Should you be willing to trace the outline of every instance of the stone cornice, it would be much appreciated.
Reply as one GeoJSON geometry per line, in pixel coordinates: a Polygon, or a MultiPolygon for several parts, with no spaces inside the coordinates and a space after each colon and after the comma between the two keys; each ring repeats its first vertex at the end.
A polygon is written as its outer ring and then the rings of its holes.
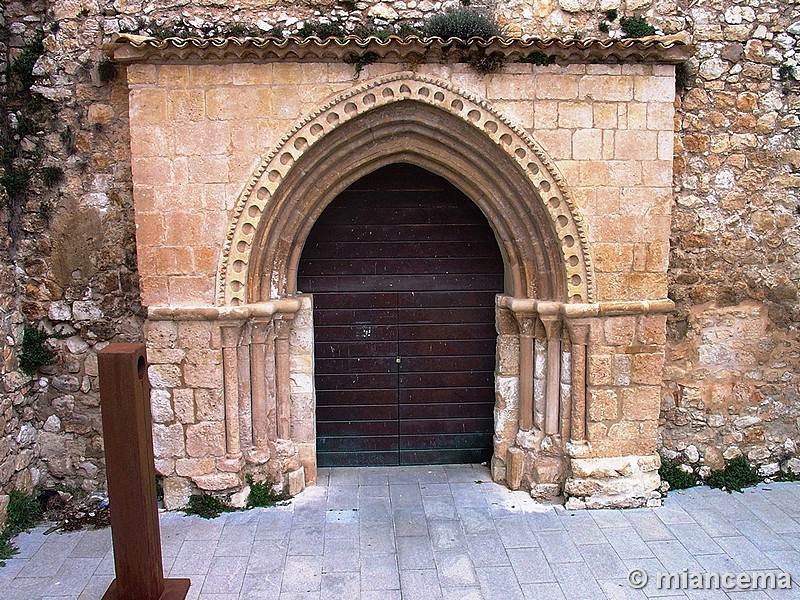
{"type": "Polygon", "coordinates": [[[473,38],[469,40],[389,36],[385,39],[348,36],[343,38],[289,37],[282,39],[265,37],[217,38],[168,38],[161,40],[151,37],[122,34],[115,36],[105,49],[116,62],[128,63],[270,61],[281,60],[320,62],[340,61],[353,54],[375,53],[378,61],[415,64],[427,62],[460,61],[468,60],[470,53],[500,54],[508,61],[517,61],[537,52],[563,63],[651,63],[674,64],[686,61],[695,51],[688,34],[630,39],[566,39],[546,38],[512,39],[496,37],[485,39],[473,38]]]}
{"type": "Polygon", "coordinates": [[[496,305],[520,314],[553,315],[559,314],[572,319],[615,316],[661,314],[667,314],[674,311],[675,305],[671,299],[651,299],[627,301],[609,301],[590,303],[565,303],[524,298],[515,298],[508,296],[497,296],[496,305]]]}
{"type": "Polygon", "coordinates": [[[152,321],[243,321],[253,318],[268,318],[278,314],[295,314],[300,308],[300,300],[296,297],[271,301],[234,306],[154,306],[148,308],[148,319],[152,321]]]}

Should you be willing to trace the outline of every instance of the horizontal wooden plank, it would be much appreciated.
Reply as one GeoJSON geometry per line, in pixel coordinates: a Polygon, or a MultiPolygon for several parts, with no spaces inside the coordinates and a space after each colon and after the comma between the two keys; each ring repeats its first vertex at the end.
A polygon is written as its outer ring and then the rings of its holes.
{"type": "Polygon", "coordinates": [[[399,464],[399,455],[397,451],[387,452],[370,452],[318,452],[317,457],[317,463],[318,467],[336,467],[340,466],[351,467],[396,466],[399,464]]]}
{"type": "Polygon", "coordinates": [[[317,374],[315,378],[317,391],[340,390],[396,390],[398,381],[396,373],[380,373],[376,374],[352,373],[346,373],[342,374],[317,374]]]}
{"type": "Polygon", "coordinates": [[[400,389],[421,388],[428,390],[439,388],[464,388],[481,387],[493,389],[494,385],[494,373],[490,371],[480,372],[436,372],[432,373],[424,372],[408,373],[400,371],[400,389]]]}
{"type": "Polygon", "coordinates": [[[486,238],[452,241],[444,241],[440,240],[433,242],[418,240],[411,243],[405,240],[380,242],[374,241],[315,241],[309,240],[304,248],[304,260],[327,259],[338,257],[380,256],[411,259],[456,257],[461,256],[468,258],[495,258],[499,256],[497,243],[495,239],[486,238]]]}
{"type": "Polygon", "coordinates": [[[434,403],[459,403],[494,402],[494,387],[489,388],[478,388],[474,387],[466,388],[413,389],[400,389],[399,394],[399,400],[401,404],[434,403]]]}
{"type": "MultiPolygon", "coordinates": [[[[470,207],[456,199],[449,198],[443,194],[395,192],[376,193],[352,193],[342,194],[338,200],[328,206],[318,221],[329,227],[334,226],[409,225],[445,224],[455,226],[475,224],[481,212],[476,206],[470,207]]],[[[458,232],[452,232],[452,238],[459,239],[458,232]]]]}
{"type": "Polygon", "coordinates": [[[463,340],[431,340],[409,341],[401,341],[398,347],[399,355],[404,357],[417,356],[432,356],[475,355],[485,353],[488,343],[493,349],[496,342],[496,334],[481,339],[463,340]]]}
{"type": "Polygon", "coordinates": [[[354,308],[361,310],[374,310],[389,308],[395,308],[397,305],[397,292],[392,291],[386,292],[365,291],[359,292],[353,292],[345,295],[323,291],[316,291],[313,296],[315,314],[319,310],[341,310],[354,308]]]}
{"type": "Polygon", "coordinates": [[[476,323],[489,324],[493,327],[495,310],[493,306],[477,307],[463,307],[458,304],[458,298],[453,298],[454,302],[453,306],[441,308],[418,308],[400,308],[397,312],[397,318],[400,325],[447,324],[457,324],[476,323]]]}
{"type": "Polygon", "coordinates": [[[397,341],[397,328],[392,325],[355,324],[353,325],[334,326],[320,327],[315,329],[315,343],[322,344],[329,342],[397,341]]]}
{"type": "Polygon", "coordinates": [[[423,435],[401,435],[399,439],[400,450],[449,449],[487,449],[492,447],[492,434],[489,432],[478,433],[440,434],[435,436],[423,435]]]}
{"type": "Polygon", "coordinates": [[[390,357],[376,357],[338,358],[334,359],[318,358],[315,361],[315,371],[316,375],[338,375],[346,373],[392,373],[396,376],[399,366],[394,355],[390,357]]]}
{"type": "Polygon", "coordinates": [[[397,389],[389,391],[381,390],[317,390],[316,396],[317,402],[317,407],[326,406],[369,405],[397,405],[398,401],[397,389]]]}
{"type": "Polygon", "coordinates": [[[447,291],[421,291],[397,292],[397,304],[401,309],[412,308],[433,308],[442,307],[447,308],[458,306],[462,308],[485,307],[494,307],[496,294],[500,291],[491,290],[487,291],[469,290],[447,291]]]}
{"type": "Polygon", "coordinates": [[[447,402],[445,403],[435,403],[403,404],[399,405],[399,418],[406,420],[425,418],[439,418],[443,419],[456,418],[472,418],[493,419],[494,402],[456,403],[447,402]]]}
{"type": "MultiPolygon", "coordinates": [[[[321,438],[330,436],[337,437],[337,436],[344,437],[349,436],[353,437],[364,436],[393,436],[397,435],[398,429],[398,421],[394,420],[352,421],[340,421],[330,422],[317,420],[317,436],[321,438]]],[[[418,433],[413,430],[411,433],[418,433]]]]}
{"type": "Polygon", "coordinates": [[[396,308],[389,308],[373,309],[368,307],[361,309],[352,308],[334,309],[327,309],[321,308],[316,310],[314,314],[314,319],[315,329],[319,329],[326,326],[351,325],[362,325],[366,324],[377,325],[385,325],[396,326],[398,319],[398,313],[396,308]]]}
{"type": "Polygon", "coordinates": [[[320,219],[317,224],[322,226],[314,229],[309,236],[307,244],[309,251],[308,258],[313,257],[314,243],[347,240],[358,242],[388,242],[395,241],[413,243],[417,241],[442,241],[446,242],[454,241],[454,229],[459,230],[457,239],[484,240],[494,239],[494,236],[484,223],[449,225],[444,218],[445,223],[419,224],[367,224],[363,225],[343,224],[329,224],[320,219]]]}
{"type": "Polygon", "coordinates": [[[493,427],[493,420],[490,418],[465,418],[461,419],[426,419],[404,420],[400,420],[400,435],[435,435],[451,433],[479,433],[492,431],[493,427]]]}
{"type": "Polygon", "coordinates": [[[314,283],[312,287],[304,286],[300,291],[312,293],[318,290],[341,293],[380,291],[384,292],[397,291],[411,291],[430,290],[434,291],[461,290],[482,290],[500,294],[503,288],[503,274],[438,274],[434,273],[421,275],[385,275],[363,276],[318,276],[313,278],[314,283]]]}
{"type": "Polygon", "coordinates": [[[316,339],[315,348],[315,358],[355,358],[367,356],[375,356],[396,357],[397,353],[398,345],[396,340],[380,341],[354,341],[344,342],[340,341],[332,342],[323,342],[316,339]]]}
{"type": "MultiPolygon", "coordinates": [[[[323,258],[305,260],[302,275],[310,280],[319,276],[347,276],[362,275],[366,276],[383,275],[411,275],[435,273],[448,274],[496,274],[504,269],[500,257],[484,258],[472,258],[461,256],[442,258],[435,257],[407,258],[384,257],[379,255],[362,255],[354,258],[333,257],[329,255],[323,258]]],[[[308,288],[313,291],[314,283],[308,288]]]]}
{"type": "Polygon", "coordinates": [[[491,459],[492,449],[487,447],[486,449],[469,449],[447,450],[440,449],[432,450],[413,450],[401,451],[399,457],[399,465],[406,465],[452,464],[474,464],[485,463],[491,459]]]}
{"type": "Polygon", "coordinates": [[[463,356],[428,356],[424,357],[406,356],[401,356],[400,371],[404,373],[417,372],[444,372],[481,371],[494,372],[495,364],[494,348],[491,344],[492,354],[463,356]]]}
{"type": "Polygon", "coordinates": [[[397,404],[386,404],[382,405],[357,405],[317,406],[317,420],[324,421],[369,420],[397,420],[399,415],[399,408],[397,404]]]}
{"type": "Polygon", "coordinates": [[[387,436],[364,436],[358,437],[336,436],[321,436],[318,438],[317,447],[318,452],[360,452],[371,451],[373,452],[398,451],[400,446],[400,442],[399,438],[396,434],[387,436]]]}
{"type": "Polygon", "coordinates": [[[496,329],[494,323],[466,323],[464,324],[401,324],[398,333],[401,341],[432,340],[468,340],[478,338],[486,339],[494,337],[496,329]]]}

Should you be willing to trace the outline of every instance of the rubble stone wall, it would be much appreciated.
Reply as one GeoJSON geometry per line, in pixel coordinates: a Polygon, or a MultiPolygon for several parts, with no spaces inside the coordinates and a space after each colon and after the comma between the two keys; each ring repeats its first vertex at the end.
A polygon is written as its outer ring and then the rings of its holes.
{"type": "MultiPolygon", "coordinates": [[[[0,170],[0,334],[2,393],[0,400],[0,488],[65,485],[102,486],[104,480],[97,391],[96,351],[110,341],[143,339],[132,208],[126,79],[121,68],[114,79],[103,69],[101,45],[114,32],[150,33],[172,29],[199,35],[224,33],[234,26],[292,32],[308,17],[338,16],[352,25],[361,18],[418,20],[442,7],[442,2],[356,2],[354,6],[326,2],[290,4],[244,1],[222,6],[215,2],[174,3],[133,0],[93,3],[70,0],[9,1],[2,5],[0,40],[3,161],[0,170]],[[18,357],[26,322],[59,335],[47,341],[56,358],[33,378],[18,370],[18,357]],[[13,62],[42,34],[45,51],[36,62],[34,96],[45,101],[31,103],[8,86],[13,62]],[[10,165],[28,173],[26,190],[8,193],[10,165]],[[63,176],[57,183],[43,177],[43,166],[63,168],[63,176]]],[[[698,5],[687,0],[523,0],[493,3],[498,19],[512,31],[543,35],[595,35],[607,9],[618,9],[621,15],[641,14],[665,33],[689,30],[698,46],[698,54],[679,74],[668,286],[678,311],[669,318],[660,421],[663,448],[691,464],[715,467],[741,451],[769,472],[794,453],[799,442],[798,380],[800,370],[798,189],[800,174],[798,67],[800,7],[797,0],[714,0],[698,5]]],[[[632,263],[642,259],[626,252],[615,259],[632,263]]]]}

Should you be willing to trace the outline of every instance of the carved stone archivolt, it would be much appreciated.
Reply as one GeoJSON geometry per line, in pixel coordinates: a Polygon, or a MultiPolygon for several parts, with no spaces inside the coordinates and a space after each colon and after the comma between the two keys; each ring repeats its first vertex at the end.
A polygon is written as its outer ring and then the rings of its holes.
{"type": "Polygon", "coordinates": [[[221,306],[233,306],[290,296],[295,292],[294,274],[305,237],[324,206],[349,184],[369,172],[390,162],[411,162],[448,178],[481,207],[494,229],[508,265],[507,292],[519,297],[535,297],[579,303],[593,302],[594,293],[588,243],[582,219],[558,172],[541,147],[523,130],[482,99],[436,78],[404,71],[368,82],[342,93],[299,122],[261,163],[235,205],[218,267],[217,302],[221,306]]]}

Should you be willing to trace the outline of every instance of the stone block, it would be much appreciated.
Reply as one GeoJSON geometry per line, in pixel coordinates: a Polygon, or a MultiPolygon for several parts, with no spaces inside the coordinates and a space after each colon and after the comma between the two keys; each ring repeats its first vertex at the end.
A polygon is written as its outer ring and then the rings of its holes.
{"type": "Polygon", "coordinates": [[[602,159],[602,154],[603,140],[602,131],[598,129],[585,129],[574,132],[572,140],[572,154],[573,160],[598,160],[602,159]]]}
{"type": "Polygon", "coordinates": [[[593,113],[591,104],[582,102],[559,102],[558,107],[558,126],[562,128],[577,129],[587,129],[593,127],[593,113]]]}
{"type": "Polygon", "coordinates": [[[211,329],[214,328],[218,329],[218,325],[205,322],[182,321],[177,324],[177,330],[176,334],[182,348],[191,349],[209,348],[211,341],[211,329]]]}
{"type": "Polygon", "coordinates": [[[634,84],[633,77],[629,76],[595,75],[588,74],[580,79],[578,95],[579,99],[586,101],[615,102],[623,102],[633,100],[634,84]]]}
{"type": "Polygon", "coordinates": [[[159,87],[166,88],[185,88],[189,86],[190,82],[190,71],[189,66],[185,65],[164,64],[157,67],[157,80],[159,87]]]}
{"type": "Polygon", "coordinates": [[[534,104],[534,130],[537,131],[544,129],[556,129],[558,126],[558,102],[541,101],[534,104]]]}
{"type": "Polygon", "coordinates": [[[240,476],[235,473],[211,473],[213,474],[195,476],[190,479],[201,489],[208,491],[219,491],[228,490],[240,487],[242,483],[240,476]]]}
{"type": "Polygon", "coordinates": [[[624,387],[621,391],[622,411],[622,418],[637,421],[642,421],[658,419],[661,405],[660,399],[661,387],[657,385],[650,386],[636,385],[624,387]]]}
{"type": "Polygon", "coordinates": [[[618,420],[620,417],[620,404],[615,390],[608,388],[602,388],[598,389],[589,387],[587,396],[588,404],[588,418],[592,421],[599,421],[618,420]]]}
{"type": "Polygon", "coordinates": [[[550,157],[556,160],[570,160],[572,157],[572,133],[568,130],[561,130],[556,129],[552,130],[537,130],[535,136],[536,140],[541,144],[550,157]]]}
{"type": "MultiPolygon", "coordinates": [[[[166,97],[166,105],[169,122],[199,121],[205,118],[205,96],[203,90],[199,89],[178,89],[169,91],[166,97]]],[[[178,133],[179,137],[183,134],[178,133]]]]}
{"type": "Polygon", "coordinates": [[[194,390],[194,398],[193,407],[198,421],[222,421],[224,418],[224,403],[223,392],[221,388],[198,388],[194,390]]]}
{"type": "Polygon", "coordinates": [[[291,472],[286,475],[287,481],[287,491],[289,495],[293,497],[303,491],[305,487],[305,480],[304,467],[300,466],[299,468],[291,472]]]}
{"type": "Polygon", "coordinates": [[[188,363],[183,366],[183,375],[187,387],[200,388],[221,389],[223,385],[223,370],[221,364],[194,364],[188,363]]]}
{"type": "Polygon", "coordinates": [[[0,531],[4,527],[7,519],[7,510],[9,503],[10,497],[6,494],[0,494],[0,531]]]}
{"type": "Polygon", "coordinates": [[[634,97],[637,101],[644,102],[669,103],[670,105],[674,102],[675,96],[675,84],[674,77],[660,77],[634,76],[634,97]]]}
{"type": "Polygon", "coordinates": [[[581,77],[574,75],[547,74],[541,74],[536,76],[535,85],[533,86],[537,99],[569,100],[578,98],[578,85],[581,77]]]}
{"type": "Polygon", "coordinates": [[[656,353],[639,353],[630,355],[631,361],[631,381],[636,384],[655,385],[660,385],[663,379],[664,357],[664,353],[658,352],[656,353]]]}
{"type": "Polygon", "coordinates": [[[157,125],[167,122],[167,111],[166,94],[164,90],[158,89],[132,89],[130,93],[130,103],[129,110],[131,122],[137,123],[139,125],[157,125]]]}
{"type": "Polygon", "coordinates": [[[588,384],[591,386],[608,386],[613,384],[613,359],[612,355],[594,354],[590,354],[588,360],[588,384]]]}
{"type": "Polygon", "coordinates": [[[152,427],[153,435],[153,444],[155,456],[162,459],[169,458],[179,458],[185,456],[184,437],[183,427],[179,424],[166,425],[154,423],[152,427]]]}
{"type": "Polygon", "coordinates": [[[176,474],[182,477],[192,477],[209,474],[215,471],[216,463],[214,458],[183,458],[175,460],[175,470],[176,474]]]}
{"type": "Polygon", "coordinates": [[[657,498],[660,481],[657,470],[660,461],[657,455],[644,455],[642,456],[626,456],[611,458],[572,459],[570,463],[571,475],[567,480],[565,486],[565,494],[569,497],[572,505],[584,503],[586,508],[628,508],[646,505],[649,500],[657,498]]]}
{"type": "Polygon", "coordinates": [[[158,423],[168,423],[175,418],[171,403],[171,396],[170,391],[159,389],[152,389],[150,394],[151,402],[151,411],[153,422],[158,423]]]}
{"type": "MultiPolygon", "coordinates": [[[[617,160],[648,160],[650,161],[659,159],[658,144],[659,140],[657,132],[650,131],[628,130],[616,130],[614,138],[614,158],[617,160]]],[[[672,150],[670,146],[670,154],[672,150]]]]}
{"type": "Polygon", "coordinates": [[[225,430],[223,422],[220,421],[216,422],[203,422],[186,426],[186,452],[188,456],[197,458],[217,456],[223,456],[225,453],[225,430]]]}
{"type": "Polygon", "coordinates": [[[193,492],[192,486],[190,480],[181,477],[172,476],[163,478],[162,486],[164,493],[163,501],[165,507],[169,510],[177,510],[185,507],[188,503],[189,497],[193,492]]]}
{"type": "Polygon", "coordinates": [[[160,475],[165,476],[173,475],[175,471],[175,465],[176,461],[173,459],[155,459],[154,462],[156,473],[160,475]]]}
{"type": "Polygon", "coordinates": [[[636,323],[636,317],[623,316],[621,317],[609,317],[604,320],[603,325],[605,344],[613,346],[630,346],[634,338],[636,323]]]}
{"type": "Polygon", "coordinates": [[[147,359],[149,364],[168,364],[179,365],[184,359],[186,354],[183,349],[163,348],[150,348],[147,352],[147,359]]]}
{"type": "Polygon", "coordinates": [[[127,66],[126,71],[128,83],[131,87],[153,84],[156,82],[156,66],[151,64],[132,64],[127,66]]]}
{"type": "Polygon", "coordinates": [[[618,124],[618,105],[615,103],[609,103],[597,102],[592,104],[593,112],[593,125],[595,128],[608,130],[617,128],[618,124]]]}
{"type": "Polygon", "coordinates": [[[178,387],[182,386],[181,375],[181,370],[179,366],[167,364],[151,364],[148,368],[148,377],[151,387],[155,389],[166,389],[178,387]]]}
{"type": "MultiPolygon", "coordinates": [[[[173,401],[173,409],[176,417],[179,422],[185,424],[193,423],[195,421],[194,400],[194,390],[184,388],[172,389],[173,401]]],[[[220,420],[223,416],[219,416],[217,420],[220,420]]]]}

